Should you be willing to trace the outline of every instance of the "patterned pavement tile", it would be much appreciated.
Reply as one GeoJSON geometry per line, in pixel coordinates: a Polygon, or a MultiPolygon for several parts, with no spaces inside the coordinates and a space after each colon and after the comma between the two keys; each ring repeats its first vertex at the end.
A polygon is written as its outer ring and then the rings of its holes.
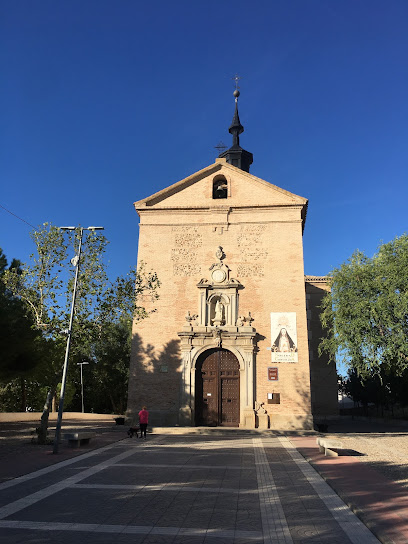
{"type": "Polygon", "coordinates": [[[10,486],[10,496],[4,495],[2,504],[7,505],[5,510],[0,508],[0,532],[8,537],[4,544],[34,543],[85,544],[224,544],[284,544],[350,543],[340,524],[330,513],[330,504],[322,500],[316,490],[316,486],[280,438],[225,437],[204,435],[198,439],[190,436],[153,438],[139,450],[131,440],[103,453],[100,458],[96,455],[85,457],[86,464],[78,457],[78,470],[72,470],[76,465],[62,468],[60,480],[57,469],[27,483],[26,496],[21,486],[18,496],[10,486]],[[7,528],[8,520],[14,520],[14,529],[7,528]],[[35,524],[40,521],[48,524],[46,532],[43,525],[35,524]]]}

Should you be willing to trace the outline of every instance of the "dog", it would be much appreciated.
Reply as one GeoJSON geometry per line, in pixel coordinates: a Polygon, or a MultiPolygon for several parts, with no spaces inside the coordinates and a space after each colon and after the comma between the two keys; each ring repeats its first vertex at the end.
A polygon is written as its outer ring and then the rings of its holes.
{"type": "Polygon", "coordinates": [[[127,433],[130,438],[132,438],[136,433],[136,438],[138,438],[138,433],[140,430],[140,426],[133,426],[135,427],[130,427],[127,433]]]}

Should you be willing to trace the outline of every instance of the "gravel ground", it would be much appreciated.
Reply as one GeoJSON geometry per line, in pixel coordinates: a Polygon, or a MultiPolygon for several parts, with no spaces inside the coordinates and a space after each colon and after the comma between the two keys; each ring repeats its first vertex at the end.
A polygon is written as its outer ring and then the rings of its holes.
{"type": "Polygon", "coordinates": [[[352,454],[359,456],[360,461],[366,463],[372,468],[378,471],[388,478],[398,483],[408,489],[408,422],[404,425],[395,426],[381,422],[358,420],[340,421],[329,425],[328,432],[323,436],[339,439],[343,442],[345,448],[352,450],[352,454]]]}

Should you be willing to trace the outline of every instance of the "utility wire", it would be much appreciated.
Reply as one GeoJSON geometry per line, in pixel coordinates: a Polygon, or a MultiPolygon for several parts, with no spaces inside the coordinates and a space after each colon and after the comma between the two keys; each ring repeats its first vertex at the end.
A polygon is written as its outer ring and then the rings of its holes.
{"type": "Polygon", "coordinates": [[[0,204],[0,207],[18,219],[25,223],[31,227],[35,229],[37,229],[38,228],[34,226],[20,217],[9,210],[0,204]]]}

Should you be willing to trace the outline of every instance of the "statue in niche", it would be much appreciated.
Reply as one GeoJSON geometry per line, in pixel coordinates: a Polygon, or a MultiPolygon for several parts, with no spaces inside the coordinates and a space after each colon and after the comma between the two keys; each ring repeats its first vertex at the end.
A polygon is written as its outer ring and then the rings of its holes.
{"type": "Polygon", "coordinates": [[[215,307],[215,320],[220,320],[220,322],[223,318],[223,305],[220,300],[217,300],[215,307]]]}
{"type": "Polygon", "coordinates": [[[215,311],[213,322],[213,325],[219,326],[219,325],[223,324],[224,320],[224,306],[222,302],[218,299],[216,302],[214,311],[215,311]]]}

